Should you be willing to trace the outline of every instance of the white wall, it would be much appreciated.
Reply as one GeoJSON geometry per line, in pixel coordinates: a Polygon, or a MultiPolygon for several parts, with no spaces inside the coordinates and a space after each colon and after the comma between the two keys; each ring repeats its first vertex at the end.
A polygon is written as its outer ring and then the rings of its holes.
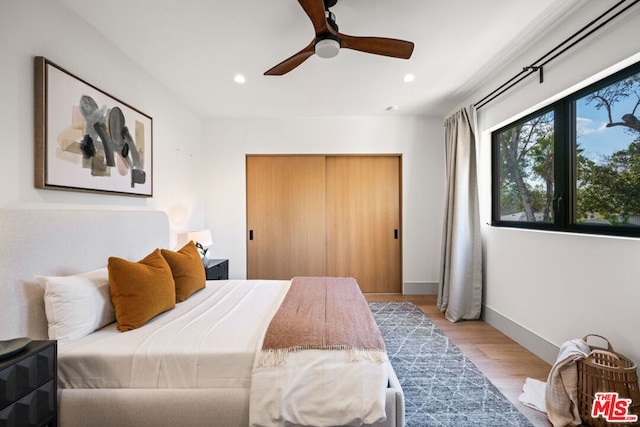
{"type": "Polygon", "coordinates": [[[439,118],[397,116],[385,118],[354,118],[228,119],[222,118],[209,120],[207,128],[208,148],[206,154],[210,166],[207,172],[207,184],[206,223],[212,226],[214,243],[211,254],[215,258],[228,258],[230,262],[230,275],[233,279],[246,277],[246,191],[245,154],[271,154],[402,153],[403,220],[403,279],[406,287],[416,292],[428,291],[438,282],[444,189],[444,137],[443,120],[439,118]]]}
{"type": "Polygon", "coordinates": [[[79,18],[55,1],[41,0],[1,0],[0,5],[0,120],[0,208],[18,207],[122,209],[151,209],[167,211],[170,215],[173,245],[178,233],[203,226],[203,203],[204,185],[201,178],[204,159],[201,155],[204,122],[143,71],[138,66],[79,18]],[[44,56],[67,70],[153,117],[153,134],[154,198],[144,198],[34,189],[33,76],[33,56],[44,56]]]}
{"type": "MultiPolygon", "coordinates": [[[[637,332],[640,328],[640,239],[503,229],[483,225],[486,275],[486,307],[556,347],[568,339],[581,337],[588,333],[597,333],[610,339],[616,349],[640,363],[640,343],[637,332]]],[[[636,6],[631,12],[613,22],[545,67],[543,84],[534,76],[480,110],[480,169],[482,225],[491,221],[491,155],[490,131],[566,93],[593,80],[593,76],[611,67],[617,69],[640,58],[640,39],[637,32],[640,27],[640,6],[636,6]]],[[[470,102],[476,101],[548,51],[610,6],[593,1],[584,3],[557,30],[544,35],[540,41],[503,69],[504,73],[485,85],[470,102]]],[[[551,363],[556,355],[539,354],[551,363]]]]}

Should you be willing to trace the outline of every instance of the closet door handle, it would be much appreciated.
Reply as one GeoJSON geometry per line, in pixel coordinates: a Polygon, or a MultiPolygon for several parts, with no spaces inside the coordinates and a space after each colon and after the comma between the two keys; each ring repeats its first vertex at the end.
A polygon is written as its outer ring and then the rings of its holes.
{"type": "Polygon", "coordinates": [[[399,236],[398,229],[394,229],[394,239],[396,239],[397,240],[399,236]]]}
{"type": "Polygon", "coordinates": [[[249,240],[253,240],[253,230],[249,230],[249,240]]]}

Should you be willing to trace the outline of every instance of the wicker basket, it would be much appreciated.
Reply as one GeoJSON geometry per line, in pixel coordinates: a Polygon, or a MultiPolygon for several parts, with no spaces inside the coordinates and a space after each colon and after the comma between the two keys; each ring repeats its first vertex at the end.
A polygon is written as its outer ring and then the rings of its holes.
{"type": "Polygon", "coordinates": [[[592,406],[597,392],[617,392],[619,397],[633,400],[628,407],[628,415],[640,415],[640,391],[635,363],[631,360],[619,353],[615,352],[607,339],[598,335],[590,334],[582,339],[587,342],[588,337],[598,337],[606,342],[607,348],[597,347],[589,345],[591,352],[586,358],[577,362],[578,380],[578,401],[579,413],[583,424],[592,427],[601,427],[610,425],[621,426],[639,426],[640,422],[631,423],[607,422],[602,416],[595,418],[591,417],[592,406]]]}

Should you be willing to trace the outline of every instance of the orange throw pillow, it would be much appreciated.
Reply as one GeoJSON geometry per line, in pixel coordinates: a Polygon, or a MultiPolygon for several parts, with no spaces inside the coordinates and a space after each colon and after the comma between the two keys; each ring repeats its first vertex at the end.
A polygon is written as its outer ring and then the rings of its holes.
{"type": "Polygon", "coordinates": [[[138,328],[157,315],[175,307],[175,285],[169,265],[162,255],[160,249],[156,250],[140,261],[134,262],[111,256],[108,260],[108,267],[111,298],[114,306],[117,323],[117,329],[123,332],[138,328]]]}
{"type": "Polygon", "coordinates": [[[175,282],[176,302],[181,302],[185,300],[194,293],[206,286],[206,277],[204,267],[199,252],[192,240],[177,252],[164,249],[160,251],[171,268],[172,274],[175,282]]]}

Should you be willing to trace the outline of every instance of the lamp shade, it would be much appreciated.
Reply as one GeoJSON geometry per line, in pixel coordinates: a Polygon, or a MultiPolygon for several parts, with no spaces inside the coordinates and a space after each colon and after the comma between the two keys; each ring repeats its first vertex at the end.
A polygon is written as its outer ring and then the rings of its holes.
{"type": "Polygon", "coordinates": [[[211,246],[213,243],[211,231],[208,229],[197,231],[191,231],[187,233],[187,239],[199,243],[204,247],[211,246]]]}

